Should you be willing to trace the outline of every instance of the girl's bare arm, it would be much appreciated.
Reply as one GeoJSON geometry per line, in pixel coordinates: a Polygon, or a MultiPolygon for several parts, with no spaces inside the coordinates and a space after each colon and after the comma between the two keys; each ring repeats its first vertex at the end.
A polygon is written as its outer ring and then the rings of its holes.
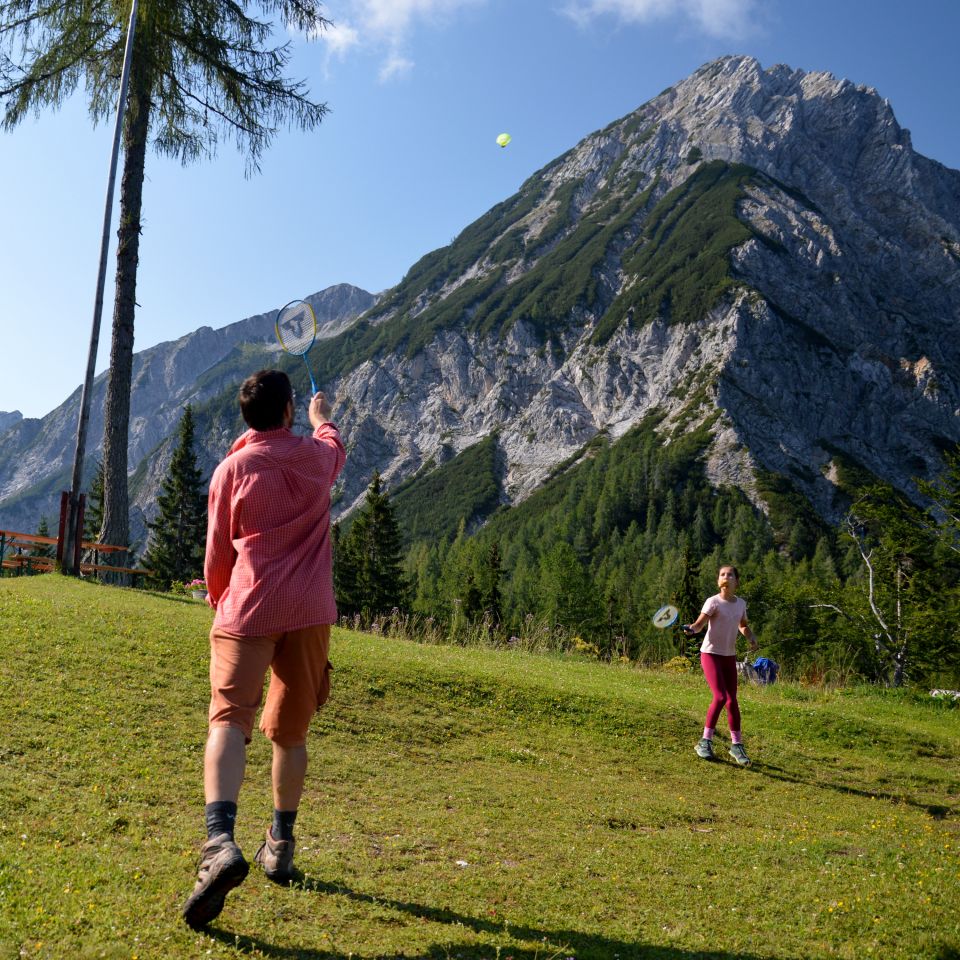
{"type": "Polygon", "coordinates": [[[695,622],[683,627],[684,631],[689,634],[693,634],[701,632],[709,623],[709,618],[706,613],[701,613],[695,622]]]}

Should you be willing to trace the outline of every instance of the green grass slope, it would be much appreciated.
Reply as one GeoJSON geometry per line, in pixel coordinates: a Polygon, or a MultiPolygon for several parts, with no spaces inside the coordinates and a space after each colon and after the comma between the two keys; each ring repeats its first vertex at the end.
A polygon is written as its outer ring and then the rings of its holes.
{"type": "MultiPolygon", "coordinates": [[[[698,761],[692,752],[707,699],[702,679],[509,652],[426,647],[340,631],[333,638],[334,696],[311,732],[312,766],[298,827],[303,885],[280,890],[253,871],[207,934],[193,934],[181,922],[178,909],[193,882],[202,824],[201,764],[205,729],[208,609],[195,602],[69,581],[50,575],[0,581],[0,715],[0,957],[141,958],[199,957],[336,958],[681,960],[838,957],[949,958],[960,956],[960,764],[960,712],[934,702],[876,691],[821,692],[786,686],[744,691],[745,731],[757,764],[750,770],[698,761]]],[[[237,838],[250,857],[269,817],[269,748],[259,734],[252,744],[237,838]]]]}

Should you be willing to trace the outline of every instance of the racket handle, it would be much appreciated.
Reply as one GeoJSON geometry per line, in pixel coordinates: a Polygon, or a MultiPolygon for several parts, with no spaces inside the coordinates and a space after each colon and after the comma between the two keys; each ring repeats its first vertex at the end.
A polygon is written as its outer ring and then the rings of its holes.
{"type": "Polygon", "coordinates": [[[311,384],[312,390],[311,398],[318,393],[318,390],[310,367],[305,355],[301,355],[307,369],[309,379],[311,384]]]}

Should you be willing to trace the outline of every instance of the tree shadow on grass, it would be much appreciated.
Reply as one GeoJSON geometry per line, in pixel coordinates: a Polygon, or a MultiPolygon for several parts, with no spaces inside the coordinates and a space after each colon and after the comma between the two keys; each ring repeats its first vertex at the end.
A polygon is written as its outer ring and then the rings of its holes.
{"type": "Polygon", "coordinates": [[[305,877],[297,886],[311,893],[344,897],[382,909],[389,909],[426,921],[501,937],[510,943],[499,948],[486,944],[437,943],[418,952],[347,954],[331,949],[300,948],[274,945],[259,937],[236,933],[220,928],[208,929],[207,934],[225,944],[245,952],[258,951],[267,957],[283,960],[393,960],[490,960],[497,956],[502,960],[626,960],[761,960],[761,955],[723,951],[693,951],[674,947],[625,941],[575,930],[547,930],[466,915],[444,907],[435,907],[358,892],[344,885],[305,877]]]}
{"type": "Polygon", "coordinates": [[[840,794],[878,800],[907,805],[923,811],[936,820],[944,820],[957,813],[957,809],[941,804],[932,804],[917,800],[908,795],[865,789],[841,783],[832,783],[805,777],[773,764],[763,762],[753,764],[746,772],[753,775],[761,775],[785,782],[801,784],[834,791],[840,794]]]}

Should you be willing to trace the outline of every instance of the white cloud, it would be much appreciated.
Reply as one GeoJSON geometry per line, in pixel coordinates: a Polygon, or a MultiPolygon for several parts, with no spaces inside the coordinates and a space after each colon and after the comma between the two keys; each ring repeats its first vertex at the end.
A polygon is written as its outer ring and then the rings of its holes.
{"type": "Polygon", "coordinates": [[[319,39],[325,43],[330,54],[342,57],[350,50],[358,45],[360,41],[359,32],[349,24],[341,21],[335,23],[321,32],[315,39],[319,39]]]}
{"type": "Polygon", "coordinates": [[[392,53],[382,65],[378,75],[381,82],[384,83],[410,72],[414,66],[414,62],[396,53],[392,53]]]}
{"type": "Polygon", "coordinates": [[[603,16],[613,16],[625,23],[644,23],[672,17],[682,17],[692,21],[704,32],[714,37],[733,38],[743,36],[750,28],[750,23],[756,0],[569,0],[562,11],[577,23],[584,26],[603,16]]]}
{"type": "Polygon", "coordinates": [[[441,26],[452,20],[465,8],[484,5],[489,0],[353,0],[349,4],[350,22],[338,18],[338,3],[327,3],[328,16],[333,20],[333,26],[321,32],[317,38],[326,43],[329,58],[335,56],[342,58],[350,52],[362,49],[378,51],[388,50],[378,74],[381,82],[387,82],[409,73],[414,68],[414,61],[404,54],[404,49],[410,35],[418,22],[441,26]]]}
{"type": "Polygon", "coordinates": [[[741,37],[750,30],[752,25],[754,0],[688,0],[687,4],[693,17],[708,34],[718,37],[741,37]]]}

